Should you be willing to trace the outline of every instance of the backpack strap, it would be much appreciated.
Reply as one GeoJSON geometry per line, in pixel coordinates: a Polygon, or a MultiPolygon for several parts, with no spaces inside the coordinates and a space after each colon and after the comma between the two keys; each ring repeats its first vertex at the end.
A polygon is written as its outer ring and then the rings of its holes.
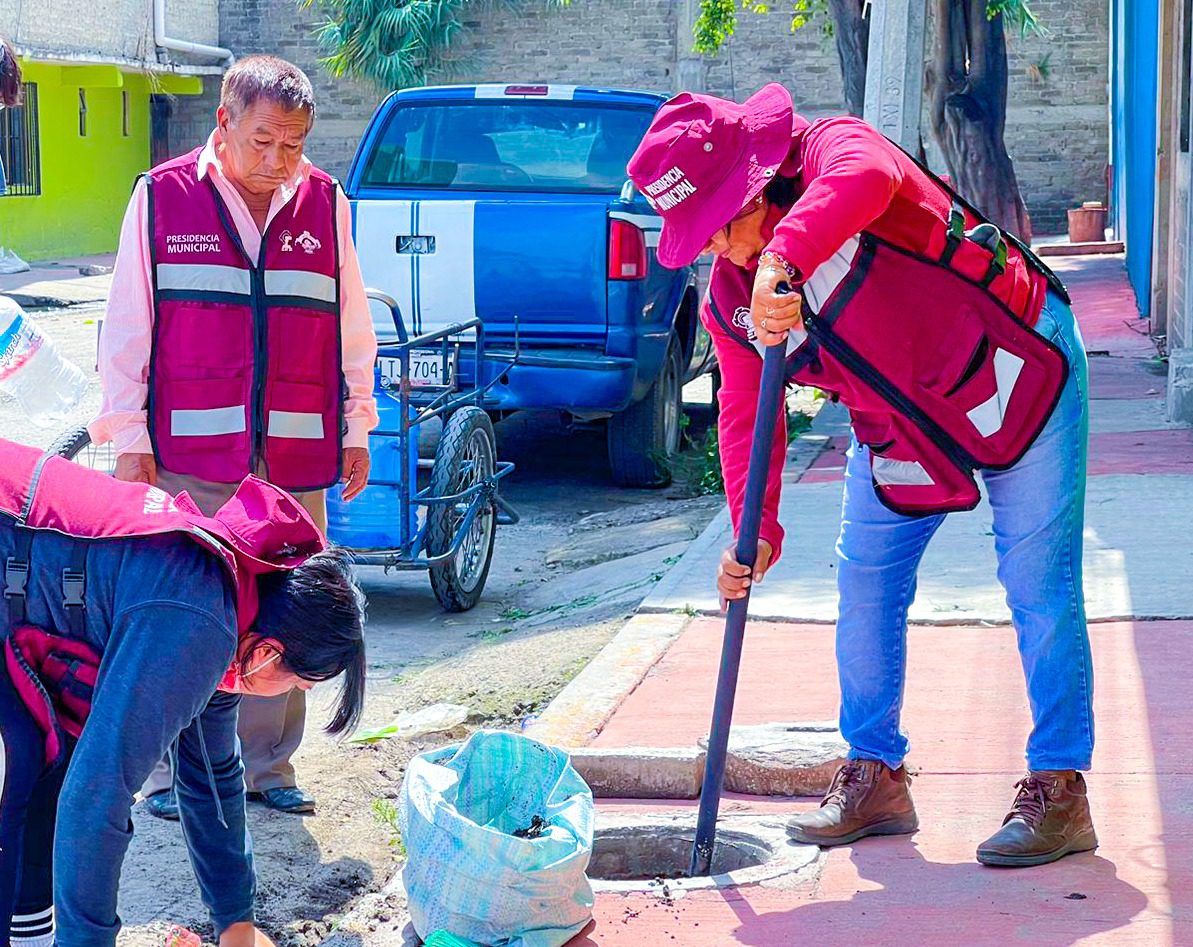
{"type": "Polygon", "coordinates": [[[13,628],[24,624],[26,613],[26,590],[30,569],[30,555],[33,537],[33,531],[18,525],[13,528],[16,545],[12,555],[6,560],[4,572],[4,595],[8,608],[10,624],[13,628]]]}
{"type": "Polygon", "coordinates": [[[88,543],[76,540],[72,549],[70,566],[62,571],[62,581],[63,603],[67,614],[71,633],[75,638],[83,638],[86,628],[86,611],[85,602],[86,580],[86,560],[89,547],[88,543]]]}
{"type": "Polygon", "coordinates": [[[962,206],[957,199],[954,199],[948,219],[948,228],[946,234],[946,244],[939,261],[946,266],[950,265],[957,250],[960,246],[966,235],[965,229],[966,217],[962,206]]]}
{"type": "MultiPolygon", "coordinates": [[[[953,207],[950,213],[950,244],[955,242],[959,245],[960,235],[953,241],[954,216],[958,211],[962,212],[961,228],[964,232],[964,211],[967,211],[980,221],[986,221],[985,216],[947,184],[923,162],[913,154],[894,141],[888,138],[891,145],[901,151],[928,176],[930,180],[949,196],[953,202],[953,207]]],[[[1030,247],[1014,234],[1004,232],[1003,236],[1007,244],[1015,248],[1032,267],[1044,276],[1049,286],[1067,304],[1072,303],[1069,294],[1063,282],[1040,258],[1030,247]]],[[[951,250],[947,247],[940,261],[947,265],[956,249],[954,244],[951,250]]]]}

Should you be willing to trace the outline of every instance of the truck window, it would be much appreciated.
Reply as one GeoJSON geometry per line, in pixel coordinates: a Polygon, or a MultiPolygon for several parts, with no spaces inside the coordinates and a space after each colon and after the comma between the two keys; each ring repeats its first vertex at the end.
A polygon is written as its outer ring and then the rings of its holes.
{"type": "Polygon", "coordinates": [[[363,186],[512,191],[618,192],[626,178],[625,166],[649,124],[653,111],[645,108],[605,107],[585,103],[535,102],[520,101],[409,105],[396,108],[367,162],[362,179],[363,186]]]}

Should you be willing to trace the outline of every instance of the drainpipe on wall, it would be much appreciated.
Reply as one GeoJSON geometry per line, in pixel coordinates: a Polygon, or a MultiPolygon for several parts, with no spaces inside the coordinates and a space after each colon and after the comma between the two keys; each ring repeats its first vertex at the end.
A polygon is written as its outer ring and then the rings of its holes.
{"type": "Polygon", "coordinates": [[[197,56],[219,59],[224,66],[230,65],[234,60],[234,56],[230,49],[168,37],[166,32],[165,17],[166,19],[165,0],[153,0],[154,39],[158,47],[172,51],[197,56]]]}

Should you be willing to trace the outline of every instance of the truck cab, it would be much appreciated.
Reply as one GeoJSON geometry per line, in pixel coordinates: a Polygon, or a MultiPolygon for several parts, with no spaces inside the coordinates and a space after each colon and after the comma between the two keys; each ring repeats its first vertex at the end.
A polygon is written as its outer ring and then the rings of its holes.
{"type": "MultiPolygon", "coordinates": [[[[464,338],[454,367],[460,385],[489,387],[483,405],[493,416],[521,409],[557,409],[584,420],[607,419],[609,457],[614,480],[625,486],[662,486],[668,479],[657,460],[679,447],[682,385],[712,366],[711,344],[698,319],[695,269],[665,270],[655,257],[662,221],[626,179],[625,165],[665,96],[653,93],[539,84],[494,84],[411,89],[393,93],[380,105],[360,143],[344,187],[354,210],[355,239],[366,284],[395,297],[413,336],[477,317],[485,324],[487,358],[479,370],[464,338]]],[[[379,313],[376,326],[382,342],[395,335],[391,318],[379,313]]]]}

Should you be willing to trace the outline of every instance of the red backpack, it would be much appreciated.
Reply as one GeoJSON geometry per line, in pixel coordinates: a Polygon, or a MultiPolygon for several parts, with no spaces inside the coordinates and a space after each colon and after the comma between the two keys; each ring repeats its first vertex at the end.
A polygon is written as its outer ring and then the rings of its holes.
{"type": "MultiPolygon", "coordinates": [[[[977,468],[1004,469],[1018,462],[1045,426],[1064,388],[1069,368],[1063,352],[1029,328],[1050,287],[1068,301],[1062,284],[1027,248],[1007,237],[955,196],[949,220],[931,219],[924,248],[912,250],[865,232],[851,238],[802,284],[804,329],[788,336],[788,381],[816,387],[837,397],[849,408],[855,434],[869,448],[875,488],[883,503],[897,512],[914,515],[973,509],[981,497],[973,474],[977,468]],[[1008,252],[1024,260],[1016,279],[1007,269],[1008,252]]],[[[753,273],[718,259],[709,284],[708,311],[719,326],[743,345],[762,351],[748,319],[753,273]]]]}

